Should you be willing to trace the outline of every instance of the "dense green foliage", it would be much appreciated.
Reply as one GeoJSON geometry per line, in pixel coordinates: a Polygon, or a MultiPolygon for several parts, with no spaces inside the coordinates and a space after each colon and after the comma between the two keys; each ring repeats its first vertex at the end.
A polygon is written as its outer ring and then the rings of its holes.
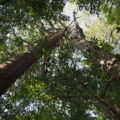
{"type": "MultiPolygon", "coordinates": [[[[87,53],[84,55],[78,50],[74,48],[70,43],[68,39],[70,35],[66,33],[64,40],[59,42],[54,50],[44,51],[44,55],[20,78],[16,81],[14,85],[0,98],[0,119],[5,120],[108,120],[113,120],[109,115],[109,109],[104,108],[102,102],[102,96],[105,91],[108,84],[110,86],[107,90],[107,95],[111,104],[108,105],[120,108],[120,86],[118,81],[109,83],[109,75],[100,70],[98,65],[93,67],[91,62],[85,58],[89,56],[90,59],[95,56],[87,53]]],[[[1,0],[0,4],[1,14],[0,23],[1,27],[0,40],[0,63],[2,63],[11,57],[16,55],[29,48],[35,45],[41,45],[46,39],[62,29],[63,25],[61,22],[67,22],[69,19],[69,17],[62,14],[63,8],[65,4],[65,0],[1,0]],[[53,29],[53,24],[56,29],[53,29]]],[[[109,7],[111,0],[105,0],[104,2],[100,0],[77,0],[78,5],[82,11],[83,7],[84,8],[92,13],[96,14],[100,14],[101,8],[104,13],[107,19],[107,23],[100,23],[109,27],[108,23],[112,24],[114,23],[113,29],[115,29],[113,37],[114,37],[114,41],[109,42],[108,39],[112,36],[110,34],[106,37],[104,36],[101,38],[93,34],[90,27],[86,33],[93,44],[97,45],[109,54],[115,55],[114,50],[116,47],[115,41],[119,42],[119,33],[117,33],[116,27],[119,27],[119,17],[120,19],[119,12],[120,14],[119,4],[120,0],[115,1],[113,8],[109,7]]],[[[111,34],[111,30],[107,29],[106,32],[111,34]]],[[[97,26],[93,25],[92,29],[97,26]]],[[[101,32],[100,29],[96,32],[101,32]]],[[[98,24],[97,28],[100,26],[98,24]]]]}

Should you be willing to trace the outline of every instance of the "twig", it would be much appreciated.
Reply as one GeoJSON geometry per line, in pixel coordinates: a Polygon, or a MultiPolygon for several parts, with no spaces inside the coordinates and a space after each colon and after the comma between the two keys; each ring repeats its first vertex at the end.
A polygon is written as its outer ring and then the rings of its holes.
{"type": "MultiPolygon", "coordinates": [[[[33,46],[33,44],[25,40],[21,39],[22,41],[23,42],[29,44],[31,46],[33,46]]],[[[18,39],[18,37],[15,32],[14,27],[13,29],[13,33],[16,39],[17,37],[18,39]]],[[[13,41],[15,41],[14,39],[13,41]]]]}
{"type": "Polygon", "coordinates": [[[50,25],[54,32],[55,29],[56,31],[56,29],[51,21],[48,21],[50,25]]]}
{"type": "Polygon", "coordinates": [[[50,37],[49,31],[47,30],[41,20],[40,22],[43,28],[47,33],[50,37]]]}

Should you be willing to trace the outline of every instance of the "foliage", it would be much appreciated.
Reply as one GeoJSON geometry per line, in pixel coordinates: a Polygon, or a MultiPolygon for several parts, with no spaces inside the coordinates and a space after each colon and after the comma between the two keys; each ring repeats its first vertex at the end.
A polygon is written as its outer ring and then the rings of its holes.
{"type": "MultiPolygon", "coordinates": [[[[111,120],[107,110],[102,107],[101,102],[102,96],[109,82],[109,75],[100,70],[98,66],[92,67],[91,63],[86,57],[86,56],[93,57],[98,57],[87,53],[85,56],[78,50],[72,47],[68,39],[70,35],[69,32],[56,46],[55,50],[44,51],[44,55],[20,78],[15,83],[0,99],[0,119],[5,120],[40,120],[38,119],[45,120],[102,120],[107,119],[111,120]]],[[[42,45],[46,40],[54,35],[62,29],[63,25],[59,22],[66,22],[68,19],[68,17],[62,14],[62,10],[65,4],[65,0],[17,0],[19,1],[11,0],[3,0],[0,2],[2,11],[0,24],[1,22],[0,57],[0,63],[2,63],[9,58],[18,54],[36,45],[42,45]],[[53,29],[52,23],[53,24],[56,29],[53,29]]],[[[105,19],[100,17],[97,23],[90,27],[86,33],[88,39],[94,44],[100,47],[108,53],[114,54],[112,44],[119,39],[119,34],[115,30],[113,34],[114,40],[110,42],[107,40],[111,37],[110,35],[111,31],[119,24],[118,17],[114,19],[114,23],[111,26],[106,23],[105,19]]],[[[109,86],[110,86],[107,90],[107,94],[109,98],[112,102],[111,106],[115,106],[120,107],[119,100],[120,102],[120,88],[117,82],[115,83],[112,81],[109,86]]],[[[98,14],[101,4],[101,0],[87,0],[83,1],[81,0],[77,0],[78,4],[81,9],[84,8],[94,13],[98,14]]],[[[112,13],[110,20],[110,22],[115,13],[117,15],[119,7],[118,9],[116,6],[115,11],[111,9],[110,13],[112,13]]],[[[108,14],[108,8],[104,13],[108,14]]],[[[105,8],[106,6],[101,9],[105,8]]]]}
{"type": "Polygon", "coordinates": [[[101,7],[103,12],[104,12],[104,13],[108,20],[108,23],[115,23],[119,25],[120,25],[120,20],[119,22],[120,16],[120,0],[115,0],[117,1],[114,1],[108,4],[109,3],[103,3],[101,7]]]}

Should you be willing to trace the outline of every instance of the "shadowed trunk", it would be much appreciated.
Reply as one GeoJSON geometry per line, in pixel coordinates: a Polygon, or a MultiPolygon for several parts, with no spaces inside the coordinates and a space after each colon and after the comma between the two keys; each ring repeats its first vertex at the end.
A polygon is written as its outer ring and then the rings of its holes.
{"type": "Polygon", "coordinates": [[[83,94],[81,94],[77,96],[73,95],[75,96],[68,96],[70,95],[66,96],[55,96],[55,98],[64,99],[78,99],[83,98],[88,101],[86,102],[89,104],[94,104],[96,107],[104,109],[106,112],[107,114],[108,112],[108,116],[111,120],[112,117],[112,120],[120,120],[120,108],[116,107],[111,101],[110,98],[108,98],[102,99],[97,96],[93,96],[92,94],[92,96],[83,94]]]}
{"type": "Polygon", "coordinates": [[[22,53],[17,56],[12,58],[6,62],[0,65],[0,97],[6,90],[6,89],[10,87],[16,80],[18,78],[34,63],[35,63],[36,60],[41,56],[42,56],[43,52],[43,49],[50,49],[54,47],[59,40],[63,37],[66,30],[67,29],[63,29],[62,31],[57,34],[52,38],[48,40],[49,41],[40,47],[38,46],[34,47],[31,49],[22,53]]]}

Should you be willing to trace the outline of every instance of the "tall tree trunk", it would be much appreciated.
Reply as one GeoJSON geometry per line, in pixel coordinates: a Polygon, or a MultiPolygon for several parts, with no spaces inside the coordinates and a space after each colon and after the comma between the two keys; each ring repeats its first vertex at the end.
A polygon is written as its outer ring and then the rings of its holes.
{"type": "Polygon", "coordinates": [[[36,60],[41,56],[42,56],[43,52],[43,49],[49,49],[53,48],[60,39],[64,36],[66,29],[63,29],[62,31],[57,34],[52,38],[48,40],[49,41],[40,47],[38,46],[34,47],[31,49],[22,53],[17,56],[12,58],[6,62],[0,65],[0,97],[6,90],[6,89],[10,87],[16,80],[18,78],[34,63],[35,63],[36,60]]]}
{"type": "Polygon", "coordinates": [[[76,28],[77,29],[73,31],[72,34],[71,40],[70,40],[72,45],[76,48],[80,50],[81,50],[81,51],[85,56],[88,53],[87,59],[91,62],[94,67],[99,66],[99,67],[102,71],[107,73],[108,75],[109,73],[110,79],[111,80],[113,80],[119,82],[120,78],[120,64],[115,62],[116,59],[115,56],[107,52],[101,48],[100,48],[96,45],[86,39],[82,29],[79,25],[76,19],[75,12],[74,13],[74,19],[76,28]]]}

